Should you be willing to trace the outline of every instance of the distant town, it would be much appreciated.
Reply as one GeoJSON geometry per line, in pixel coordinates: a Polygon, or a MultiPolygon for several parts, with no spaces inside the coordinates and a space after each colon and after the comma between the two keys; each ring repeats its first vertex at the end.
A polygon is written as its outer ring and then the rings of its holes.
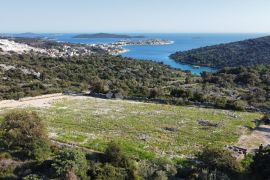
{"type": "Polygon", "coordinates": [[[28,38],[27,41],[21,39],[2,37],[4,38],[0,38],[0,53],[5,54],[13,51],[14,52],[21,54],[29,52],[33,52],[45,55],[52,57],[65,57],[72,56],[87,55],[102,51],[102,52],[107,53],[113,55],[118,55],[130,51],[124,46],[135,45],[167,45],[172,44],[175,42],[166,40],[154,39],[149,39],[137,41],[125,40],[118,41],[113,43],[95,44],[84,45],[82,44],[77,45],[68,43],[58,43],[57,46],[44,46],[48,44],[48,40],[44,40],[34,39],[30,42],[28,38]],[[40,43],[36,43],[37,40],[40,43]],[[44,44],[42,45],[39,44],[44,44]]]}
{"type": "Polygon", "coordinates": [[[130,51],[126,48],[124,48],[125,46],[134,45],[167,45],[175,43],[173,42],[175,41],[171,41],[156,39],[146,39],[148,40],[134,41],[126,40],[118,41],[114,43],[104,44],[93,44],[89,46],[91,46],[100,48],[106,51],[110,54],[114,55],[118,55],[130,51]]]}

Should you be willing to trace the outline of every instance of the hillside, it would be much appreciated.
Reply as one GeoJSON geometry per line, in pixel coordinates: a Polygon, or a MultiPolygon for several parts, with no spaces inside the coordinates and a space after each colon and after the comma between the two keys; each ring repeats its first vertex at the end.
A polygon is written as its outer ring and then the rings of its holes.
{"type": "Polygon", "coordinates": [[[204,47],[187,51],[181,52],[177,52],[171,55],[171,58],[178,62],[202,66],[207,66],[219,69],[226,67],[250,66],[252,66],[259,64],[263,64],[270,65],[270,36],[260,37],[262,38],[253,39],[225,44],[223,44],[212,46],[204,47]]]}
{"type": "Polygon", "coordinates": [[[124,35],[114,34],[102,33],[98,33],[96,34],[80,34],[73,37],[74,38],[121,38],[125,39],[134,38],[144,38],[144,36],[136,36],[124,35]]]}
{"type": "MultiPolygon", "coordinates": [[[[0,56],[0,99],[18,99],[27,96],[33,96],[61,92],[78,92],[90,90],[95,93],[117,93],[129,99],[140,98],[145,101],[168,103],[178,105],[189,104],[204,106],[216,107],[226,109],[244,110],[249,109],[257,110],[258,108],[269,109],[270,101],[269,77],[270,75],[269,66],[262,65],[254,67],[229,68],[223,69],[214,73],[204,73],[200,76],[193,75],[189,73],[169,68],[163,64],[109,55],[102,53],[88,54],[90,55],[79,54],[76,56],[51,57],[43,54],[36,53],[40,48],[45,51],[44,47],[50,47],[57,48],[66,47],[66,44],[58,43],[52,43],[45,41],[33,39],[29,40],[25,39],[16,39],[17,42],[25,42],[31,46],[26,45],[17,47],[16,45],[22,45],[14,42],[14,47],[24,51],[19,54],[8,51],[3,52],[0,56]],[[35,51],[33,47],[37,47],[35,51]]],[[[70,44],[67,49],[71,49],[76,45],[70,44]]]]}
{"type": "Polygon", "coordinates": [[[31,54],[27,54],[21,55],[13,53],[14,54],[0,55],[0,99],[16,99],[27,96],[31,96],[60,92],[67,90],[78,92],[84,90],[89,90],[90,87],[95,92],[105,93],[111,91],[116,91],[120,92],[124,95],[145,96],[149,96],[149,91],[153,88],[165,89],[163,91],[168,91],[167,87],[171,81],[180,80],[184,80],[185,76],[184,72],[173,70],[164,65],[151,62],[135,60],[128,58],[123,58],[118,56],[102,55],[98,54],[89,56],[68,57],[60,57],[56,58],[31,54]]]}

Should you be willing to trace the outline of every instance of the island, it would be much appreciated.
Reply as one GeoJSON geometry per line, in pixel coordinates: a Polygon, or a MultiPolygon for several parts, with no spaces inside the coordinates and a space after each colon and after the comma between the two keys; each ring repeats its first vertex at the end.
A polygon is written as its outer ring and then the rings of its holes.
{"type": "Polygon", "coordinates": [[[101,33],[98,33],[94,34],[80,34],[73,37],[74,38],[84,38],[88,39],[95,38],[119,38],[124,39],[139,38],[145,38],[145,36],[135,36],[125,35],[117,34],[101,33]]]}

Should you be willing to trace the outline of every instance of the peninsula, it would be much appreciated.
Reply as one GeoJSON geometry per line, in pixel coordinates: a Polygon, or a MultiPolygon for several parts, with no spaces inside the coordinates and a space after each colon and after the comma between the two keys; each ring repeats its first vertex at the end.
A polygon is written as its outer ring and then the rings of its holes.
{"type": "Polygon", "coordinates": [[[221,69],[224,67],[232,67],[247,66],[251,67],[259,64],[270,65],[270,36],[266,36],[264,37],[235,42],[205,47],[200,48],[186,51],[180,51],[173,54],[170,57],[176,61],[181,63],[185,63],[198,66],[206,66],[221,69]]]}

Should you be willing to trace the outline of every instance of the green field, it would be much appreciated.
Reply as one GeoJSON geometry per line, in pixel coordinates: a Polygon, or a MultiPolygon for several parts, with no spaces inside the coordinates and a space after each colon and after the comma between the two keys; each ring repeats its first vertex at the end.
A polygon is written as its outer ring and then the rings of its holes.
{"type": "Polygon", "coordinates": [[[66,99],[55,102],[53,106],[49,108],[44,108],[34,109],[39,115],[45,119],[48,125],[50,134],[52,137],[60,141],[78,144],[78,145],[96,150],[103,151],[106,147],[107,143],[113,140],[118,142],[129,155],[143,159],[152,159],[158,157],[166,157],[174,159],[179,159],[191,155],[200,150],[203,145],[218,146],[222,146],[236,142],[240,135],[248,132],[245,127],[253,128],[255,125],[252,121],[261,117],[261,115],[257,113],[237,112],[213,109],[165,105],[113,100],[106,100],[90,98],[81,98],[79,99],[66,99]],[[218,123],[218,127],[211,127],[199,125],[197,121],[202,119],[211,122],[218,123]]]}

